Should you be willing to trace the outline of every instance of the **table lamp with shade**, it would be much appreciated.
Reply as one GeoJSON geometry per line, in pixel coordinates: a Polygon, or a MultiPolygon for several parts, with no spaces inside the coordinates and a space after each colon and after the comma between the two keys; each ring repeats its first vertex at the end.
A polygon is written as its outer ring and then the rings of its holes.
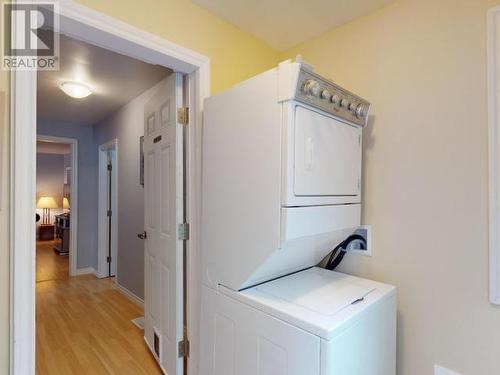
{"type": "Polygon", "coordinates": [[[53,197],[45,196],[41,196],[43,197],[40,197],[37,203],[37,208],[39,209],[43,209],[42,220],[42,224],[50,224],[50,210],[53,209],[58,208],[58,207],[57,203],[53,197]]]}
{"type": "Polygon", "coordinates": [[[63,197],[63,209],[69,210],[70,208],[70,203],[68,198],[67,197],[63,197]]]}

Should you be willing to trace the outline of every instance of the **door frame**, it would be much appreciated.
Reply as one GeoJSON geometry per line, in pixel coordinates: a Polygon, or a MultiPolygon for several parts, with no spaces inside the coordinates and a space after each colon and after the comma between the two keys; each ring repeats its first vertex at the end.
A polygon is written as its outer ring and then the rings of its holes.
{"type": "MultiPolygon", "coordinates": [[[[102,144],[98,148],[98,232],[98,262],[96,274],[97,278],[103,278],[108,277],[108,266],[107,261],[108,251],[108,236],[107,195],[108,194],[107,187],[107,151],[111,150],[115,150],[115,162],[112,169],[112,180],[116,182],[111,186],[112,206],[114,209],[112,213],[111,237],[112,253],[118,254],[118,186],[118,140],[116,138],[102,144]]],[[[118,268],[118,264],[115,263],[116,269],[115,280],[117,280],[118,268]]],[[[116,255],[114,262],[118,260],[116,255]]]]}
{"type": "Polygon", "coordinates": [[[77,265],[78,253],[78,177],[78,140],[74,138],[51,136],[36,134],[37,141],[41,141],[48,142],[66,144],[70,145],[71,163],[71,200],[70,207],[71,211],[70,232],[69,255],[69,276],[76,276],[78,273],[77,265]]]}
{"type": "MultiPolygon", "coordinates": [[[[164,66],[187,75],[189,90],[189,104],[190,124],[187,130],[187,171],[189,184],[187,190],[187,216],[191,227],[186,266],[188,290],[188,325],[191,348],[189,359],[189,367],[192,374],[198,374],[199,352],[199,300],[200,290],[199,221],[201,189],[200,177],[201,155],[201,132],[203,100],[210,94],[210,61],[208,57],[70,0],[60,2],[56,11],[60,17],[60,32],[71,37],[147,62],[164,66]]],[[[36,185],[36,99],[37,71],[12,71],[11,78],[10,187],[10,375],[35,375],[35,224],[34,220],[36,185]]],[[[12,28],[13,41],[22,36],[16,32],[16,25],[13,21],[12,28]]]]}
{"type": "Polygon", "coordinates": [[[499,49],[500,40],[497,35],[500,25],[500,5],[487,10],[487,72],[488,94],[488,142],[489,174],[489,299],[491,304],[500,305],[500,220],[498,216],[498,209],[500,201],[500,175],[499,171],[500,151],[500,107],[498,104],[499,95],[498,90],[500,82],[500,69],[498,68],[500,47],[499,49]]]}

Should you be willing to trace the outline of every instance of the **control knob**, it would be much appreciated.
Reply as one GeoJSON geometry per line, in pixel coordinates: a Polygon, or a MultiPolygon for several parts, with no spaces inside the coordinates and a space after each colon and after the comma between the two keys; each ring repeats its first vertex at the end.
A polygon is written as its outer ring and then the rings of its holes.
{"type": "Polygon", "coordinates": [[[307,80],[304,85],[303,90],[305,94],[310,95],[315,97],[319,97],[321,92],[321,88],[319,83],[317,81],[313,80],[307,80]]]}
{"type": "Polygon", "coordinates": [[[341,98],[337,95],[333,95],[330,99],[331,102],[335,105],[339,105],[340,99],[341,98]]]}
{"type": "Polygon", "coordinates": [[[344,98],[345,99],[342,99],[340,103],[341,107],[346,108],[348,108],[350,103],[349,102],[348,100],[344,98]]]}
{"type": "Polygon", "coordinates": [[[326,90],[322,90],[321,94],[321,98],[323,99],[330,100],[331,95],[329,91],[325,89],[326,90]]]}
{"type": "Polygon", "coordinates": [[[364,118],[367,114],[367,110],[368,110],[367,106],[363,104],[359,104],[356,108],[355,113],[356,117],[359,118],[364,118]]]}

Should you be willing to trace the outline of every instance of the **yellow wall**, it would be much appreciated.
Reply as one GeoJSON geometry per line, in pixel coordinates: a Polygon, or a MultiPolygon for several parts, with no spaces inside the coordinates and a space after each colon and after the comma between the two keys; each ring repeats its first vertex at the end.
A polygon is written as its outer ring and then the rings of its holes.
{"type": "Polygon", "coordinates": [[[276,66],[279,57],[278,53],[259,40],[235,27],[223,21],[187,0],[105,0],[77,0],[82,4],[119,19],[183,46],[194,50],[208,56],[211,60],[211,73],[212,93],[218,92],[256,74],[276,66]]]}
{"type": "Polygon", "coordinates": [[[372,118],[364,136],[364,222],[374,226],[374,258],[350,258],[342,268],[350,272],[394,284],[398,287],[399,308],[398,321],[398,375],[431,375],[433,363],[441,364],[464,375],[487,375],[500,374],[500,310],[488,303],[488,242],[486,38],[486,9],[499,1],[471,0],[401,0],[286,52],[282,57],[290,57],[300,53],[323,74],[373,102],[372,118]]]}

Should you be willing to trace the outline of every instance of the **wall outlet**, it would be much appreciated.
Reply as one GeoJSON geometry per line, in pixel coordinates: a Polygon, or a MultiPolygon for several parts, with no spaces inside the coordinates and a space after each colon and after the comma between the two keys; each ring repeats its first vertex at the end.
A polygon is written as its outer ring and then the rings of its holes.
{"type": "Polygon", "coordinates": [[[434,368],[434,375],[462,375],[454,371],[450,370],[438,365],[435,365],[434,368]]]}
{"type": "Polygon", "coordinates": [[[361,249],[351,248],[349,249],[349,253],[367,256],[372,256],[373,252],[372,232],[372,228],[371,225],[361,225],[352,233],[360,235],[365,238],[367,246],[367,248],[365,249],[361,249]]]}

